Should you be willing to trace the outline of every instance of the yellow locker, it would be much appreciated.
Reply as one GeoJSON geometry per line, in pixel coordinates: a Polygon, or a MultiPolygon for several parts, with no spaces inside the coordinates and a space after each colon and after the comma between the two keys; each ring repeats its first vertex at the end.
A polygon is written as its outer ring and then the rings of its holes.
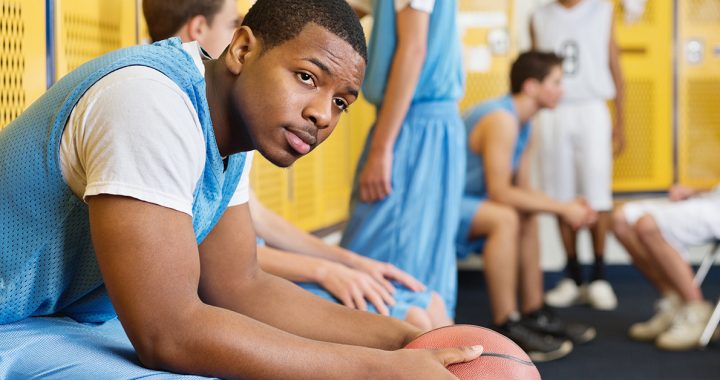
{"type": "Polygon", "coordinates": [[[138,41],[139,44],[149,44],[152,42],[152,38],[150,37],[148,28],[147,23],[144,17],[144,14],[142,10],[142,0],[137,0],[136,6],[137,8],[137,19],[138,41]]]}
{"type": "MultiPolygon", "coordinates": [[[[367,102],[361,93],[359,98],[353,104],[350,108],[348,116],[346,118],[350,136],[350,159],[349,157],[351,170],[350,179],[352,185],[357,164],[361,155],[369,132],[375,119],[375,106],[367,102]]],[[[360,20],[366,35],[366,40],[368,40],[372,29],[373,17],[367,16],[360,20]]]]}
{"type": "Polygon", "coordinates": [[[509,92],[509,72],[514,54],[514,35],[511,27],[512,15],[512,0],[460,0],[458,20],[463,44],[463,58],[467,75],[465,95],[459,105],[462,110],[488,99],[499,96],[509,92]]]}
{"type": "Polygon", "coordinates": [[[267,160],[259,153],[255,152],[251,170],[250,185],[260,202],[265,206],[281,216],[287,218],[289,211],[288,186],[288,169],[280,168],[271,163],[267,160]]]}
{"type": "Polygon", "coordinates": [[[11,122],[45,91],[47,84],[46,61],[45,26],[45,0],[24,0],[18,1],[0,0],[0,72],[3,84],[0,88],[0,129],[11,122]]]}
{"type": "Polygon", "coordinates": [[[351,176],[351,181],[354,176],[358,161],[363,151],[366,139],[374,121],[376,116],[376,111],[374,106],[367,102],[361,94],[361,95],[351,107],[347,119],[347,123],[350,137],[350,146],[349,150],[350,154],[350,166],[352,171],[351,176]]]}
{"type": "Polygon", "coordinates": [[[613,190],[627,192],[660,190],[667,189],[673,182],[672,134],[672,1],[647,1],[646,9],[641,18],[629,21],[620,3],[616,0],[615,15],[615,32],[620,51],[620,62],[625,81],[624,130],[626,141],[625,151],[614,160],[613,190]]]}
{"type": "Polygon", "coordinates": [[[318,148],[320,155],[320,180],[317,186],[316,195],[320,201],[320,215],[318,222],[324,228],[341,222],[348,217],[348,208],[354,169],[351,165],[350,149],[351,137],[348,114],[342,118],[331,137],[318,148]]]}
{"type": "Polygon", "coordinates": [[[124,47],[133,45],[137,43],[137,5],[136,0],[56,0],[54,17],[55,31],[55,60],[56,80],[84,63],[105,53],[124,47]]]}
{"type": "Polygon", "coordinates": [[[288,199],[289,203],[289,212],[287,216],[288,220],[297,226],[305,230],[314,230],[321,227],[319,220],[321,216],[320,210],[321,186],[320,174],[321,168],[321,152],[317,149],[296,161],[289,170],[290,179],[288,199]]]}
{"type": "Polygon", "coordinates": [[[255,0],[237,0],[237,8],[239,13],[243,15],[247,13],[247,12],[253,4],[254,4],[255,0]]]}
{"type": "Polygon", "coordinates": [[[678,178],[682,184],[698,187],[710,187],[720,182],[720,105],[717,100],[720,95],[720,0],[679,0],[678,5],[678,41],[676,54],[678,62],[678,178]]]}

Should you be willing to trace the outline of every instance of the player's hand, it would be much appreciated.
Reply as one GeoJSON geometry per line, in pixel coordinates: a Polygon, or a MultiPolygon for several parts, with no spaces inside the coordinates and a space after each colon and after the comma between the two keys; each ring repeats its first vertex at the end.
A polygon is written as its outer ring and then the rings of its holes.
{"type": "Polygon", "coordinates": [[[584,224],[583,222],[583,227],[587,227],[596,223],[598,218],[598,212],[592,208],[590,204],[584,199],[584,198],[580,197],[575,200],[580,203],[585,207],[586,211],[586,216],[584,224]]]}
{"type": "Polygon", "coordinates": [[[625,149],[626,142],[625,139],[624,134],[621,128],[615,127],[612,131],[613,155],[614,158],[617,158],[625,149]]]}
{"type": "Polygon", "coordinates": [[[372,304],[381,315],[389,316],[389,311],[387,305],[391,306],[395,305],[395,301],[390,292],[368,274],[345,266],[341,264],[330,262],[325,262],[319,270],[318,279],[318,283],[346,306],[356,309],[366,311],[368,310],[368,302],[372,304]]]}
{"type": "Polygon", "coordinates": [[[595,222],[597,218],[597,213],[591,209],[583,199],[576,199],[567,203],[566,202],[561,216],[565,222],[569,224],[574,229],[579,229],[595,222]]]}
{"type": "Polygon", "coordinates": [[[393,155],[392,151],[376,150],[370,150],[365,166],[360,174],[360,198],[363,202],[370,203],[382,200],[388,196],[392,191],[391,182],[393,155]]]}
{"type": "Polygon", "coordinates": [[[369,275],[382,286],[391,294],[395,294],[395,288],[390,281],[396,281],[415,292],[423,291],[427,288],[421,282],[409,274],[388,263],[382,262],[356,254],[352,258],[350,265],[353,268],[369,275]]]}
{"type": "Polygon", "coordinates": [[[426,349],[405,349],[391,352],[391,356],[392,373],[388,373],[389,376],[382,378],[405,379],[425,379],[431,380],[439,379],[456,380],[458,379],[445,368],[452,364],[468,362],[476,359],[481,356],[483,350],[483,346],[467,346],[469,347],[428,350],[426,349]]]}
{"type": "Polygon", "coordinates": [[[696,190],[680,185],[676,184],[669,189],[668,195],[670,200],[674,202],[684,200],[696,194],[696,190]]]}

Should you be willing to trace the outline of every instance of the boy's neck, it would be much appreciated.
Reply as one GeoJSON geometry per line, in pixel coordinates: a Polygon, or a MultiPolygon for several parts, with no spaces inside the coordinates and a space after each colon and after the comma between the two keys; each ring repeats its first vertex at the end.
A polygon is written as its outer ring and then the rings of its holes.
{"type": "Polygon", "coordinates": [[[518,115],[521,125],[524,124],[537,114],[540,108],[535,100],[528,96],[521,93],[512,95],[512,99],[514,107],[518,115]]]}
{"type": "Polygon", "coordinates": [[[231,93],[233,84],[237,78],[229,72],[223,63],[222,58],[203,61],[205,69],[206,95],[217,146],[220,153],[223,157],[236,153],[255,149],[248,131],[239,115],[235,115],[236,107],[230,104],[232,98],[231,93]]]}
{"type": "Polygon", "coordinates": [[[558,3],[564,7],[568,9],[569,9],[575,6],[581,2],[583,0],[558,0],[558,3]]]}

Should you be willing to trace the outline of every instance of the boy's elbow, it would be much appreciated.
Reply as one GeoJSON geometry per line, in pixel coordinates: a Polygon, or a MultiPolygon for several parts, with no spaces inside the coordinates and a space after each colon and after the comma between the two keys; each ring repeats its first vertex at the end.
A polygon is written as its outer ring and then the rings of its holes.
{"type": "Polygon", "coordinates": [[[128,329],[128,333],[141,363],[148,368],[153,369],[177,372],[187,372],[190,368],[193,357],[188,343],[193,341],[192,337],[187,335],[199,330],[190,328],[195,323],[190,319],[194,313],[179,313],[174,317],[169,318],[157,317],[152,319],[155,321],[144,321],[139,329],[128,329]],[[181,318],[180,314],[186,314],[181,318]]]}
{"type": "Polygon", "coordinates": [[[507,203],[506,202],[506,197],[502,191],[489,191],[488,194],[488,199],[493,202],[503,204],[507,203]]]}
{"type": "Polygon", "coordinates": [[[181,362],[186,355],[183,354],[184,349],[178,340],[173,337],[170,331],[161,332],[145,333],[140,338],[133,340],[134,347],[141,363],[148,368],[157,370],[178,371],[183,364],[187,365],[187,362],[183,363],[181,362]]]}

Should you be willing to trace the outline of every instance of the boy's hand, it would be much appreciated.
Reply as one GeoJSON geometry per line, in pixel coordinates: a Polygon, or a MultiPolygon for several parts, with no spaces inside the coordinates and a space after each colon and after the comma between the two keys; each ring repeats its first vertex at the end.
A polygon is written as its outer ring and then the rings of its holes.
{"type": "Polygon", "coordinates": [[[586,226],[595,222],[597,218],[597,213],[589,207],[585,201],[579,198],[565,204],[565,208],[561,215],[564,221],[570,225],[575,230],[586,226]]]}
{"type": "Polygon", "coordinates": [[[414,380],[421,379],[439,379],[456,380],[458,379],[445,368],[452,364],[467,362],[474,360],[481,356],[483,350],[483,346],[467,346],[469,347],[427,350],[425,349],[405,349],[391,352],[391,360],[390,365],[392,372],[381,378],[406,379],[410,379],[414,380]]]}
{"type": "Polygon", "coordinates": [[[393,280],[405,286],[411,290],[416,292],[425,290],[426,288],[422,283],[409,274],[388,263],[382,262],[369,258],[360,255],[354,254],[350,266],[369,275],[385,288],[391,294],[395,294],[395,288],[390,281],[393,280]]]}
{"type": "Polygon", "coordinates": [[[363,202],[370,203],[382,200],[392,192],[391,184],[393,155],[391,151],[377,150],[370,150],[366,163],[360,175],[360,198],[363,202]]]}
{"type": "Polygon", "coordinates": [[[318,274],[318,283],[330,293],[341,301],[345,306],[364,311],[368,310],[367,300],[377,309],[379,314],[389,316],[389,311],[386,305],[395,306],[395,301],[391,294],[379,283],[368,274],[362,272],[333,262],[326,262],[320,270],[321,274],[318,274]]]}
{"type": "Polygon", "coordinates": [[[668,193],[669,199],[674,202],[684,200],[696,194],[696,190],[681,185],[675,184],[677,185],[672,186],[668,193]]]}
{"type": "Polygon", "coordinates": [[[613,158],[617,158],[625,149],[626,142],[622,128],[616,127],[612,130],[613,158]]]}

